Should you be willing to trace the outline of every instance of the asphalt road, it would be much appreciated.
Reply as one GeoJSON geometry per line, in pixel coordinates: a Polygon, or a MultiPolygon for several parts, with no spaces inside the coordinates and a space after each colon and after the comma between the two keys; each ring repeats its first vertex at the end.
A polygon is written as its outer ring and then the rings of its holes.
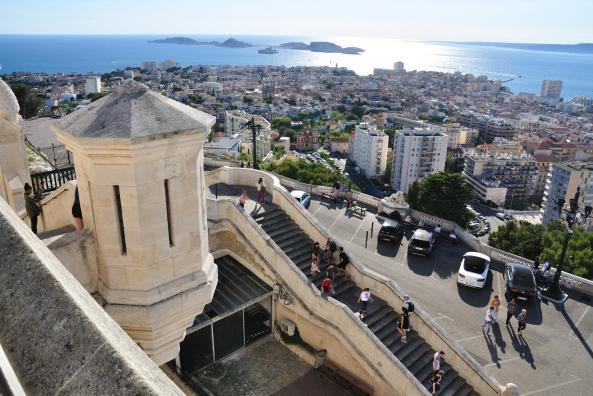
{"type": "MultiPolygon", "coordinates": [[[[344,246],[348,253],[372,269],[394,280],[436,321],[502,384],[512,382],[518,385],[522,395],[591,395],[593,387],[593,317],[592,302],[573,296],[565,303],[563,308],[537,301],[525,305],[529,313],[529,323],[522,340],[516,336],[516,319],[511,330],[504,325],[507,310],[502,306],[498,315],[503,325],[494,327],[494,334],[490,339],[484,336],[481,329],[488,303],[494,294],[504,295],[504,282],[500,263],[493,263],[493,267],[484,289],[473,289],[457,286],[456,277],[462,255],[468,250],[463,244],[453,245],[447,241],[439,240],[431,258],[426,258],[406,255],[407,239],[402,240],[402,245],[376,243],[381,220],[371,213],[363,217],[357,216],[347,217],[343,208],[338,208],[334,205],[313,201],[309,209],[314,216],[329,229],[339,244],[344,246]],[[369,234],[367,249],[365,243],[367,230],[369,234]],[[370,231],[373,223],[373,236],[370,231]]],[[[495,221],[489,219],[494,230],[495,221]]]]}

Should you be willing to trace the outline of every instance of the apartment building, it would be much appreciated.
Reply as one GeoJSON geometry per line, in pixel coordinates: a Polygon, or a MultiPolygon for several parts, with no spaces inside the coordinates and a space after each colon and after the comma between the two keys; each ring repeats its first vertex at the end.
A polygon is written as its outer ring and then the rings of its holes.
{"type": "Polygon", "coordinates": [[[374,126],[366,123],[361,123],[356,126],[355,131],[351,136],[348,145],[349,157],[361,170],[368,178],[381,178],[385,173],[387,160],[388,142],[388,136],[374,126]]]}
{"type": "Polygon", "coordinates": [[[444,171],[448,142],[448,136],[442,132],[441,128],[427,129],[429,128],[419,129],[406,128],[402,131],[397,131],[395,138],[394,155],[391,186],[394,190],[406,193],[413,182],[419,180],[428,175],[434,173],[444,171]]]}
{"type": "Polygon", "coordinates": [[[563,82],[562,80],[544,80],[542,83],[540,96],[543,98],[553,99],[557,100],[560,99],[563,82]]]}
{"type": "Polygon", "coordinates": [[[536,159],[527,153],[515,154],[504,152],[493,152],[491,153],[473,153],[466,156],[463,175],[477,198],[485,202],[490,201],[499,206],[518,208],[524,208],[532,197],[537,183],[538,171],[536,159]],[[506,189],[505,196],[502,196],[504,189],[506,189]]]}
{"type": "Polygon", "coordinates": [[[85,84],[85,94],[87,95],[95,93],[101,93],[101,78],[98,76],[94,76],[86,79],[85,84]]]}
{"type": "MultiPolygon", "coordinates": [[[[542,223],[546,225],[553,220],[559,220],[560,217],[557,209],[558,199],[564,199],[567,204],[570,199],[574,198],[577,188],[580,188],[580,193],[579,205],[581,209],[586,205],[592,206],[593,196],[593,163],[587,162],[572,161],[553,164],[546,183],[541,207],[542,219],[542,223]]],[[[589,218],[584,226],[589,231],[593,231],[593,219],[589,218]]]]}

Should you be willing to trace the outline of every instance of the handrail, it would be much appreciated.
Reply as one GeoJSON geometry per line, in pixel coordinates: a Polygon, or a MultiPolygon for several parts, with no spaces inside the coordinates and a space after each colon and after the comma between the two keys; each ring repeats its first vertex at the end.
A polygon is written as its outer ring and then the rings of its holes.
{"type": "MultiPolygon", "coordinates": [[[[205,182],[209,185],[217,183],[222,183],[230,185],[238,185],[255,186],[257,179],[262,178],[268,192],[272,195],[273,202],[286,212],[292,219],[312,240],[322,243],[332,234],[309,212],[304,210],[280,183],[280,179],[274,175],[263,171],[237,168],[223,167],[207,173],[205,182]]],[[[500,384],[480,365],[454,340],[426,314],[419,308],[419,316],[423,325],[417,327],[418,333],[433,346],[451,352],[450,356],[456,355],[459,359],[447,359],[451,363],[457,363],[455,367],[466,380],[471,385],[481,394],[498,394],[501,388],[500,384]],[[468,370],[477,375],[482,381],[475,381],[473,376],[464,375],[468,370]]],[[[405,294],[395,282],[369,269],[352,257],[348,270],[353,279],[358,280],[357,284],[368,284],[374,282],[373,290],[396,310],[403,304],[403,298],[405,294]]]]}

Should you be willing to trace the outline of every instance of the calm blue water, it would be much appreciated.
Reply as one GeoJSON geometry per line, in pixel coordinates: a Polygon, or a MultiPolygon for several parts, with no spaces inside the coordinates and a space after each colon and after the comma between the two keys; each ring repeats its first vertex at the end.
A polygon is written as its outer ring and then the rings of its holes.
{"type": "MultiPolygon", "coordinates": [[[[375,67],[391,68],[395,61],[404,61],[407,70],[428,70],[484,74],[496,79],[514,79],[506,84],[514,92],[539,92],[542,79],[560,79],[564,81],[563,96],[569,100],[577,94],[593,97],[593,53],[554,52],[543,47],[511,48],[455,43],[416,42],[387,39],[328,37],[324,39],[345,46],[357,46],[367,50],[361,55],[327,54],[288,50],[279,50],[278,54],[271,55],[257,54],[258,48],[233,49],[208,46],[190,46],[148,43],[149,40],[164,36],[28,36],[0,35],[0,57],[1,73],[16,71],[47,72],[105,72],[128,66],[138,66],[142,61],[172,59],[184,66],[192,64],[273,65],[333,66],[337,64],[349,68],[362,75],[370,74],[375,67]]],[[[312,38],[268,36],[236,36],[235,38],[257,45],[276,44],[289,41],[310,41],[312,38]]],[[[199,40],[225,40],[229,36],[189,36],[199,40]]]]}

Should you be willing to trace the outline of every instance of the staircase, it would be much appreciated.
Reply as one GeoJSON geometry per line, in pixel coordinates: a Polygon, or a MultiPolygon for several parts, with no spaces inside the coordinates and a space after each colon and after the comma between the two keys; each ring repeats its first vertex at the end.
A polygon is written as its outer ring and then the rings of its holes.
{"type": "MultiPolygon", "coordinates": [[[[409,331],[407,344],[402,342],[399,334],[396,330],[396,322],[399,314],[395,311],[384,301],[374,296],[367,310],[368,314],[365,320],[366,325],[417,379],[428,388],[430,379],[433,373],[432,362],[435,351],[413,330],[409,331]]],[[[319,289],[327,267],[324,262],[319,265],[321,273],[311,278],[309,274],[311,262],[313,241],[309,237],[283,210],[273,204],[266,204],[266,212],[253,215],[254,219],[296,265],[319,289]]],[[[441,367],[445,374],[441,384],[440,396],[454,396],[479,395],[472,388],[446,361],[441,367]]],[[[352,311],[359,311],[359,306],[357,302],[361,289],[353,282],[339,275],[333,282],[335,293],[332,297],[350,307],[352,311]]],[[[414,320],[413,313],[411,317],[412,327],[414,320]]]]}

